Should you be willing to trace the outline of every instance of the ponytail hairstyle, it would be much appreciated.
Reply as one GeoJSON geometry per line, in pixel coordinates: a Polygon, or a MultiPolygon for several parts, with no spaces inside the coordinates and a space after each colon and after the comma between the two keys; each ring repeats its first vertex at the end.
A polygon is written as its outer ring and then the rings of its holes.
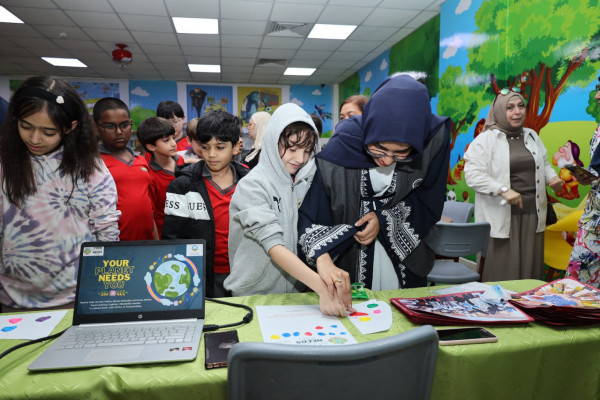
{"type": "Polygon", "coordinates": [[[21,208],[26,197],[36,192],[36,182],[33,170],[34,159],[19,135],[18,120],[44,110],[59,130],[61,141],[58,148],[63,147],[63,156],[58,169],[62,176],[70,176],[74,191],[78,179],[88,180],[95,170],[100,169],[97,139],[92,127],[90,114],[77,91],[64,81],[45,76],[37,76],[25,80],[12,96],[4,125],[0,129],[0,166],[2,170],[2,187],[9,201],[21,208]],[[75,128],[71,130],[74,121],[78,122],[75,128]]]}

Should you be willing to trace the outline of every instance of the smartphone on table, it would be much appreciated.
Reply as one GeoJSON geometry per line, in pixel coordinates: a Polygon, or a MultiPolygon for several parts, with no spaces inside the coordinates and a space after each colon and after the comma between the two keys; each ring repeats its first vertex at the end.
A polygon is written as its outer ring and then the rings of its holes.
{"type": "Polygon", "coordinates": [[[493,333],[482,327],[467,327],[463,328],[436,329],[439,339],[439,345],[457,345],[479,343],[497,342],[498,338],[493,333]]]}
{"type": "Polygon", "coordinates": [[[227,360],[229,351],[233,345],[239,342],[237,330],[228,330],[230,331],[210,332],[204,334],[205,350],[205,368],[208,369],[218,368],[227,366],[227,360]]]}

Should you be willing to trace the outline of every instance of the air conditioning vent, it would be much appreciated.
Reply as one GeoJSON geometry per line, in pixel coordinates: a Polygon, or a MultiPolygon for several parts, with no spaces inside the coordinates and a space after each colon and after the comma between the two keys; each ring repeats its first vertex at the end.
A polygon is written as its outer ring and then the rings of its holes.
{"type": "Polygon", "coordinates": [[[261,66],[286,66],[288,60],[284,59],[273,59],[259,58],[258,61],[256,65],[261,66]]]}
{"type": "Polygon", "coordinates": [[[295,23],[275,22],[271,21],[268,26],[266,35],[271,36],[298,37],[306,37],[312,28],[312,24],[302,23],[295,23]]]}

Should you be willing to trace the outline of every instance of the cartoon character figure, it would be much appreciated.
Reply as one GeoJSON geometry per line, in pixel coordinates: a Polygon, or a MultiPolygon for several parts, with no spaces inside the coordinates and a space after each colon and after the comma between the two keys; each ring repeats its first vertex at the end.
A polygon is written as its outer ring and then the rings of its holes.
{"type": "Polygon", "coordinates": [[[557,152],[553,156],[552,161],[553,165],[560,167],[559,177],[565,182],[562,189],[556,192],[556,196],[569,200],[575,199],[580,197],[578,190],[578,181],[572,176],[570,171],[564,166],[576,164],[575,165],[583,166],[583,163],[579,160],[580,150],[579,146],[575,142],[568,140],[565,145],[559,148],[557,152]]]}
{"type": "Polygon", "coordinates": [[[458,161],[453,172],[454,178],[456,180],[462,180],[462,174],[464,169],[464,165],[465,163],[464,159],[462,159],[458,161]]]}
{"type": "Polygon", "coordinates": [[[448,191],[446,198],[447,201],[455,201],[457,200],[456,193],[455,194],[454,190],[449,190],[451,191],[448,191]]]}
{"type": "Polygon", "coordinates": [[[258,111],[259,111],[259,107],[264,107],[264,105],[261,101],[259,91],[253,91],[245,97],[242,103],[241,112],[241,117],[246,124],[248,123],[252,115],[258,111]]]}
{"type": "Polygon", "coordinates": [[[189,92],[192,107],[196,110],[198,119],[201,115],[202,104],[203,104],[207,94],[207,92],[203,90],[199,87],[195,87],[189,92]]]}

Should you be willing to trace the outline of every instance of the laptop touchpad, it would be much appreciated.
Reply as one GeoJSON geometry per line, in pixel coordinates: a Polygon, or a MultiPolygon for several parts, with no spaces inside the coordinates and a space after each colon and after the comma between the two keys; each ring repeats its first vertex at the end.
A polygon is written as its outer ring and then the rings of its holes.
{"type": "Polygon", "coordinates": [[[137,359],[144,349],[144,346],[119,346],[118,348],[102,349],[97,349],[91,350],[85,358],[84,361],[89,362],[112,362],[125,360],[130,359],[134,360],[137,359]]]}

